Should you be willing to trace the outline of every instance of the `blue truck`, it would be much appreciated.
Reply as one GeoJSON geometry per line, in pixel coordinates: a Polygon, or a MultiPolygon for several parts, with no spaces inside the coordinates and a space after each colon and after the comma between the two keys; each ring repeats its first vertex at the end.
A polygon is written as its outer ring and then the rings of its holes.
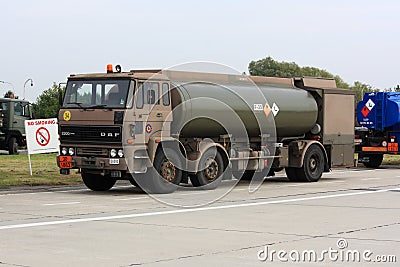
{"type": "Polygon", "coordinates": [[[365,94],[363,100],[358,103],[356,116],[360,127],[356,127],[355,134],[355,151],[358,155],[358,162],[363,163],[366,167],[375,168],[379,167],[382,162],[384,154],[390,154],[397,155],[399,152],[400,128],[400,92],[372,92],[365,94]]]}

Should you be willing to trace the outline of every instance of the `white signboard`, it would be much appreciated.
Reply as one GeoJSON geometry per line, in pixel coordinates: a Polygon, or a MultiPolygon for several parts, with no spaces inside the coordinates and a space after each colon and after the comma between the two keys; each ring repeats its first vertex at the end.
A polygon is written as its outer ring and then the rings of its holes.
{"type": "Polygon", "coordinates": [[[27,144],[28,154],[37,154],[44,153],[59,152],[58,127],[57,118],[47,119],[25,120],[25,127],[27,144]]]}
{"type": "Polygon", "coordinates": [[[47,119],[26,120],[25,123],[26,140],[28,152],[28,157],[30,170],[30,174],[32,177],[32,169],[30,157],[31,154],[49,153],[54,152],[58,152],[59,150],[58,127],[57,118],[47,119]]]}

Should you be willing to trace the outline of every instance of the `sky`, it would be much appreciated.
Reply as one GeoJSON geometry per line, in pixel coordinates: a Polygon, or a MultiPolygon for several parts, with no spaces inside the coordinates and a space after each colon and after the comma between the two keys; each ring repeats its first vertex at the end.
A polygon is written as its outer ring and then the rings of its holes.
{"type": "Polygon", "coordinates": [[[370,1],[353,0],[317,1],[312,0],[246,1],[231,0],[195,1],[172,0],[164,1],[81,0],[57,1],[52,0],[16,1],[0,0],[0,80],[13,84],[0,83],[0,96],[10,89],[23,99],[24,93],[23,85],[27,79],[33,79],[35,85],[26,84],[25,98],[34,102],[41,93],[56,83],[64,82],[71,73],[90,73],[105,72],[107,63],[121,64],[123,71],[148,68],[159,69],[194,61],[206,61],[226,65],[240,72],[248,72],[248,62],[269,56],[279,61],[295,62],[300,65],[321,68],[340,76],[348,83],[359,81],[381,89],[393,87],[400,83],[399,71],[400,55],[400,1],[392,0],[370,1]]]}

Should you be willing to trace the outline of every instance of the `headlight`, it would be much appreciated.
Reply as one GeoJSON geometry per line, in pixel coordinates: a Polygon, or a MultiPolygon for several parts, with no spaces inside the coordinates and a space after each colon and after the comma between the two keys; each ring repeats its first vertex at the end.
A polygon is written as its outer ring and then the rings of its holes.
{"type": "Polygon", "coordinates": [[[69,155],[72,155],[70,156],[74,155],[74,148],[69,148],[68,153],[69,151],[69,155]]]}
{"type": "Polygon", "coordinates": [[[120,149],[118,151],[118,156],[122,158],[124,155],[123,151],[124,150],[120,149]]]}
{"type": "Polygon", "coordinates": [[[63,155],[67,155],[67,151],[68,153],[67,148],[63,147],[61,150],[61,154],[63,155]]]}
{"type": "Polygon", "coordinates": [[[116,157],[117,156],[117,152],[116,149],[111,149],[110,154],[111,157],[116,157]]]}

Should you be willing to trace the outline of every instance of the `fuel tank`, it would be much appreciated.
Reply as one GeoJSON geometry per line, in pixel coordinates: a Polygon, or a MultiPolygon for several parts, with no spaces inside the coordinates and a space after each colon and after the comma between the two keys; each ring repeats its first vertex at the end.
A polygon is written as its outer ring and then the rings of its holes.
{"type": "Polygon", "coordinates": [[[174,118],[172,126],[172,130],[184,137],[217,137],[228,132],[225,128],[245,127],[249,138],[254,137],[259,137],[261,132],[270,132],[271,128],[276,129],[277,138],[301,136],[311,130],[316,124],[318,113],[318,107],[315,99],[308,91],[292,86],[276,84],[263,84],[256,86],[251,83],[219,84],[203,82],[192,82],[188,83],[176,83],[172,93],[172,103],[175,108],[173,114],[174,118]],[[224,114],[230,114],[235,112],[240,121],[231,116],[224,118],[224,114]],[[218,123],[212,118],[217,115],[218,123]]]}
{"type": "Polygon", "coordinates": [[[365,93],[363,100],[358,103],[357,108],[357,119],[360,125],[370,129],[383,130],[393,126],[393,130],[400,130],[400,92],[371,92],[369,93],[365,93]]]}

